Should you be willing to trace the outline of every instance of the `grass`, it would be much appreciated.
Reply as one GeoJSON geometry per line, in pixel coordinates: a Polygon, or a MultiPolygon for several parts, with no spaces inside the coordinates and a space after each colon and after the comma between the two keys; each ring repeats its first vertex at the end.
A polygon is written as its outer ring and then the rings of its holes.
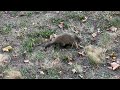
{"type": "Polygon", "coordinates": [[[58,69],[49,68],[51,69],[47,69],[46,71],[47,73],[44,78],[47,79],[58,79],[59,78],[59,74],[57,70],[58,69]]]}
{"type": "Polygon", "coordinates": [[[33,15],[33,12],[27,12],[27,16],[30,17],[33,15]]]}
{"type": "Polygon", "coordinates": [[[22,67],[21,66],[20,71],[22,75],[23,77],[24,75],[24,79],[35,79],[36,77],[36,72],[34,68],[32,67],[22,67]]]}
{"type": "Polygon", "coordinates": [[[43,61],[45,57],[44,53],[40,51],[36,51],[33,58],[35,60],[42,60],[43,61]]]}
{"type": "Polygon", "coordinates": [[[35,44],[35,40],[31,38],[27,38],[22,44],[22,49],[27,52],[32,52],[33,50],[33,48],[35,44]]]}
{"type": "Polygon", "coordinates": [[[5,24],[4,26],[0,28],[0,34],[9,34],[12,29],[12,28],[11,24],[7,24],[9,25],[5,24]]]}
{"type": "Polygon", "coordinates": [[[111,25],[116,27],[120,27],[120,17],[115,17],[111,19],[110,22],[111,25]]]}
{"type": "Polygon", "coordinates": [[[57,25],[57,26],[61,23],[59,22],[64,22],[64,26],[63,27],[64,29],[68,29],[69,28],[68,23],[68,21],[64,19],[60,18],[53,18],[52,17],[51,22],[53,25],[57,25]]]}
{"type": "Polygon", "coordinates": [[[81,21],[85,19],[85,16],[84,15],[79,13],[80,14],[76,13],[68,13],[67,15],[66,13],[66,18],[71,19],[75,20],[73,21],[78,21],[76,20],[81,21]]]}
{"type": "Polygon", "coordinates": [[[28,21],[25,20],[20,22],[20,27],[26,27],[28,22],[28,21]]]}
{"type": "Polygon", "coordinates": [[[12,17],[13,17],[17,16],[18,12],[19,11],[11,11],[10,13],[12,17]]]}
{"type": "Polygon", "coordinates": [[[42,41],[42,38],[49,38],[51,34],[52,36],[52,34],[56,32],[53,30],[42,27],[41,26],[41,30],[27,34],[27,37],[23,42],[22,46],[23,50],[27,51],[28,52],[32,52],[34,48],[35,44],[40,43],[38,42],[42,41]]]}
{"type": "Polygon", "coordinates": [[[109,34],[105,32],[104,31],[101,35],[99,40],[98,41],[98,45],[104,47],[102,48],[107,48],[109,44],[110,40],[111,41],[110,37],[111,38],[109,34]]]}

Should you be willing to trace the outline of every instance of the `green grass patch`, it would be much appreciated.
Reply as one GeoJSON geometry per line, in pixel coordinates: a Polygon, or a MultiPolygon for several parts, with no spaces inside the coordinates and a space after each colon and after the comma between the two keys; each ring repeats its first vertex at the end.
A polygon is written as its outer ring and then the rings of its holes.
{"type": "Polygon", "coordinates": [[[85,16],[84,15],[79,13],[80,14],[76,13],[67,13],[66,16],[66,18],[75,20],[76,22],[76,20],[81,21],[85,19],[85,16]]]}
{"type": "Polygon", "coordinates": [[[35,79],[36,77],[36,72],[34,68],[30,67],[21,67],[20,70],[21,73],[25,80],[26,79],[35,79]]]}
{"type": "Polygon", "coordinates": [[[4,26],[0,28],[0,34],[9,34],[11,32],[12,28],[11,24],[7,24],[9,25],[5,24],[4,26]]]}
{"type": "Polygon", "coordinates": [[[39,62],[39,60],[43,61],[45,57],[45,54],[44,53],[40,51],[36,51],[33,55],[33,60],[38,60],[39,62]]]}
{"type": "Polygon", "coordinates": [[[68,21],[68,20],[60,18],[53,18],[52,17],[51,22],[53,25],[57,25],[57,26],[61,23],[59,22],[64,22],[64,24],[63,28],[68,29],[69,28],[68,21]]]}
{"type": "Polygon", "coordinates": [[[111,19],[110,22],[111,25],[116,27],[120,27],[120,17],[115,17],[111,19]]]}
{"type": "Polygon", "coordinates": [[[42,78],[47,79],[59,79],[59,74],[57,69],[49,68],[51,69],[48,69],[46,70],[47,74],[46,73],[45,77],[42,78]]]}
{"type": "Polygon", "coordinates": [[[99,40],[98,41],[98,45],[103,47],[106,48],[108,47],[109,43],[111,40],[111,38],[109,34],[105,32],[104,31],[101,35],[99,40]]]}

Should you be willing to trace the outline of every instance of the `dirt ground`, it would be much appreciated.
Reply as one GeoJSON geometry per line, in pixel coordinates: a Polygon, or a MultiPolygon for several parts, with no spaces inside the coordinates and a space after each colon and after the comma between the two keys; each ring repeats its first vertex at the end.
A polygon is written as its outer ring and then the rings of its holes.
{"type": "MultiPolygon", "coordinates": [[[[120,77],[120,69],[112,70],[108,68],[108,63],[98,65],[97,66],[90,63],[89,59],[86,55],[81,56],[77,53],[84,51],[84,47],[91,44],[97,46],[104,47],[108,50],[105,55],[115,52],[117,56],[115,58],[120,59],[120,24],[120,12],[118,11],[0,11],[0,54],[5,54],[10,56],[9,63],[3,66],[0,66],[0,73],[1,79],[4,78],[4,71],[12,69],[19,71],[24,79],[119,79],[120,77]],[[82,46],[79,50],[70,47],[66,48],[60,48],[54,45],[50,47],[45,50],[43,45],[37,46],[34,45],[42,43],[49,41],[50,36],[54,34],[58,35],[63,33],[70,33],[75,34],[82,38],[80,43],[78,44],[82,46]],[[12,47],[12,50],[9,52],[2,51],[4,47],[8,46],[8,45],[12,47]],[[107,30],[112,26],[116,27],[117,31],[110,32],[107,30]],[[96,36],[95,41],[92,35],[93,33],[98,32],[99,30],[100,34],[96,36]],[[64,23],[64,27],[59,27],[61,21],[62,22],[64,23]],[[77,66],[78,72],[76,69],[77,66]]],[[[110,62],[110,60],[107,60],[107,62],[110,62]]]]}

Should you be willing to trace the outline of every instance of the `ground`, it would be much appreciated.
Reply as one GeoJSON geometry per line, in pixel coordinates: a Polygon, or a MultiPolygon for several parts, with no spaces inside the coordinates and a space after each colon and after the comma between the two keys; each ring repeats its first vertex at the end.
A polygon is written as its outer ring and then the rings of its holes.
{"type": "Polygon", "coordinates": [[[116,79],[120,78],[120,72],[119,68],[115,70],[113,70],[109,69],[107,63],[98,65],[96,66],[90,63],[89,59],[86,55],[81,56],[77,53],[84,51],[84,47],[91,44],[97,46],[103,47],[107,49],[106,55],[110,53],[115,52],[117,55],[117,59],[119,59],[120,57],[120,41],[119,43],[120,35],[120,12],[118,11],[0,11],[0,50],[1,48],[0,54],[6,54],[10,56],[10,62],[3,66],[0,66],[0,73],[1,77],[0,78],[4,78],[4,71],[8,70],[12,68],[19,71],[24,79],[116,79]],[[44,50],[44,44],[48,39],[49,41],[50,36],[54,34],[58,35],[64,33],[66,33],[64,32],[75,34],[82,38],[80,43],[78,44],[82,46],[79,50],[71,47],[65,48],[60,48],[54,45],[44,50]],[[11,46],[12,50],[7,52],[3,51],[3,48],[7,46],[11,46]],[[116,30],[118,31],[114,30],[110,33],[108,29],[113,26],[118,29],[116,30]],[[96,36],[95,32],[99,32],[101,33],[96,36]],[[43,43],[43,45],[36,46],[36,45],[42,43],[43,43]],[[60,24],[62,21],[65,25],[60,24]],[[78,70],[75,69],[78,68],[78,70]],[[95,33],[94,35],[92,34],[95,33]]]}

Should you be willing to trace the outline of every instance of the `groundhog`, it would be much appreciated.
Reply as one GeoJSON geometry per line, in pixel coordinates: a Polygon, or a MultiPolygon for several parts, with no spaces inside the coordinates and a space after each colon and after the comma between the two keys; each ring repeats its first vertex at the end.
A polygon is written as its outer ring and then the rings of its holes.
{"type": "Polygon", "coordinates": [[[61,46],[72,45],[72,47],[74,47],[78,48],[78,44],[77,46],[78,42],[80,42],[80,38],[78,36],[65,33],[64,34],[58,35],[53,39],[51,40],[53,41],[49,41],[45,46],[45,48],[49,47],[54,44],[59,44],[61,46]]]}

